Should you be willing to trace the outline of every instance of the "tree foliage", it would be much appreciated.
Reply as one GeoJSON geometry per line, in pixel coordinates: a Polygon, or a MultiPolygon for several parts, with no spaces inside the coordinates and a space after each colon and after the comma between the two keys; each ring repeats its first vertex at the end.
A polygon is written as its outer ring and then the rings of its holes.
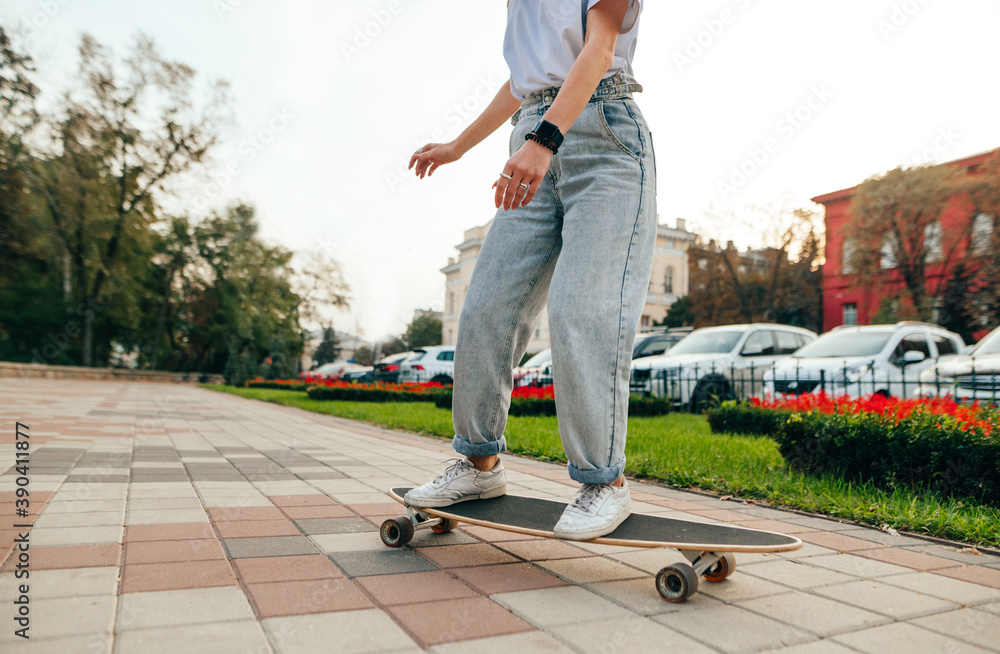
{"type": "Polygon", "coordinates": [[[442,322],[440,319],[425,315],[421,315],[414,318],[408,326],[402,338],[406,345],[406,350],[411,350],[427,346],[440,345],[442,342],[442,322]]]}

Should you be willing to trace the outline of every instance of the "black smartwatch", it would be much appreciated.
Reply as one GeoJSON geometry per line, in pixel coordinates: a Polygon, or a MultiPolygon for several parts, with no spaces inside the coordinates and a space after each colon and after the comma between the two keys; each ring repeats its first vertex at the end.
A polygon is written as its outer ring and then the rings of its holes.
{"type": "Polygon", "coordinates": [[[557,153],[564,140],[564,136],[556,125],[548,121],[542,120],[525,136],[525,140],[533,140],[546,147],[551,150],[553,154],[557,153]]]}

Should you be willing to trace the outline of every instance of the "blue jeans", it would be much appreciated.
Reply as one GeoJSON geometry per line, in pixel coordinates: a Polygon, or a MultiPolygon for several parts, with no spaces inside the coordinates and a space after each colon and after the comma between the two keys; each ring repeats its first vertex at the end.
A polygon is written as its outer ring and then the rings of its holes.
{"type": "MultiPolygon", "coordinates": [[[[620,73],[601,82],[590,101],[567,134],[532,202],[527,207],[497,212],[479,254],[461,312],[456,346],[453,405],[454,449],[462,455],[479,457],[498,454],[506,449],[505,430],[512,388],[512,369],[521,361],[542,309],[547,301],[558,424],[572,479],[582,483],[610,483],[620,476],[624,468],[632,346],[650,281],[657,224],[655,189],[655,158],[650,131],[631,93],[642,89],[634,80],[620,73]]],[[[550,107],[558,89],[548,89],[526,98],[512,120],[511,155],[524,143],[524,137],[550,107]]]]}

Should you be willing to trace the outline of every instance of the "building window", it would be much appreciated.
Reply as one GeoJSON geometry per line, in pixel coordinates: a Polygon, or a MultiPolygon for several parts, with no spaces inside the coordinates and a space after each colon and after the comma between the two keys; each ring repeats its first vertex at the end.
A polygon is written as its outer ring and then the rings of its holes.
{"type": "Polygon", "coordinates": [[[842,306],[842,324],[846,326],[854,326],[858,324],[857,307],[857,303],[847,303],[842,306]]]}
{"type": "Polygon", "coordinates": [[[887,270],[897,267],[896,252],[894,238],[888,232],[884,237],[882,242],[881,251],[880,267],[887,270]]]}
{"type": "Polygon", "coordinates": [[[673,267],[668,266],[665,273],[664,286],[665,284],[665,293],[672,294],[674,291],[673,283],[674,271],[673,267]]]}
{"type": "Polygon", "coordinates": [[[646,328],[650,327],[651,322],[650,321],[650,317],[645,315],[641,316],[640,326],[644,328],[646,328]]]}
{"type": "Polygon", "coordinates": [[[448,295],[448,299],[447,312],[450,313],[454,313],[454,293],[450,291],[448,295]]]}
{"type": "Polygon", "coordinates": [[[855,251],[854,244],[849,240],[845,238],[843,242],[842,251],[842,274],[850,274],[854,272],[852,261],[855,251]]]}
{"type": "Polygon", "coordinates": [[[972,227],[970,249],[972,254],[979,255],[989,253],[993,238],[994,224],[993,217],[985,213],[979,215],[974,219],[972,227]]]}
{"type": "Polygon", "coordinates": [[[941,226],[939,222],[935,221],[926,226],[924,232],[924,239],[925,261],[940,261],[943,257],[943,236],[941,226]]]}

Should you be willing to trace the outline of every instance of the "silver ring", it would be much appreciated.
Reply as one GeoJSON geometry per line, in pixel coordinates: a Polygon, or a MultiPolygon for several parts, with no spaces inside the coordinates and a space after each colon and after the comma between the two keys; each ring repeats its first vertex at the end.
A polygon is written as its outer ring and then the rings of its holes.
{"type": "Polygon", "coordinates": [[[416,149],[415,154],[420,154],[424,152],[423,148],[421,148],[417,150],[416,149]]]}
{"type": "Polygon", "coordinates": [[[530,188],[530,184],[526,183],[522,183],[518,186],[527,192],[530,188]]]}
{"type": "Polygon", "coordinates": [[[502,172],[501,171],[500,176],[506,178],[507,180],[511,180],[512,178],[512,176],[502,172]]]}

